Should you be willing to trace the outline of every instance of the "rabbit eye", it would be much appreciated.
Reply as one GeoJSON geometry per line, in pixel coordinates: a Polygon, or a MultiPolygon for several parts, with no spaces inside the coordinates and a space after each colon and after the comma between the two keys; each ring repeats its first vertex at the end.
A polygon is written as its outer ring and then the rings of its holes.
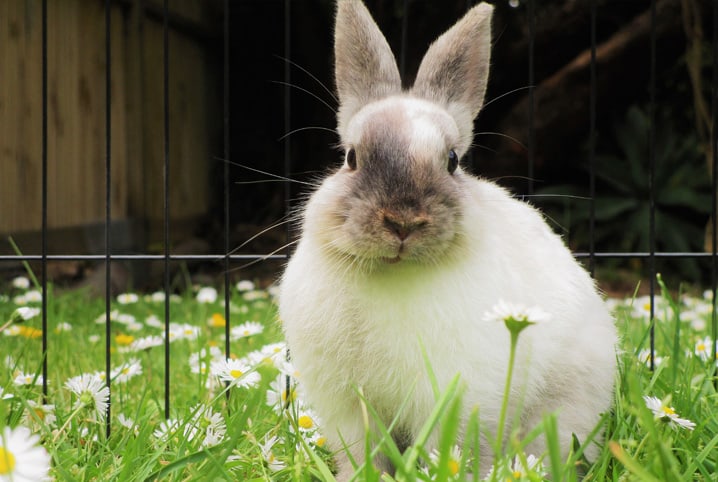
{"type": "Polygon", "coordinates": [[[356,170],[357,166],[356,155],[355,151],[353,148],[349,148],[346,153],[346,163],[348,167],[352,170],[356,170]]]}
{"type": "Polygon", "coordinates": [[[448,164],[447,168],[449,173],[452,174],[456,171],[457,168],[459,163],[459,159],[457,154],[456,153],[453,149],[451,149],[448,154],[448,164]]]}

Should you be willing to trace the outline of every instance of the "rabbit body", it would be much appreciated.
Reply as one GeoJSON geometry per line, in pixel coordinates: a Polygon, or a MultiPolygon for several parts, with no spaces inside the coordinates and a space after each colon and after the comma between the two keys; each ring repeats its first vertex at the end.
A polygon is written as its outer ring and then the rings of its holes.
{"type": "MultiPolygon", "coordinates": [[[[353,470],[341,449],[347,444],[357,460],[364,460],[364,430],[359,391],[387,426],[396,419],[393,436],[401,449],[412,443],[436,404],[431,377],[443,388],[458,374],[463,388],[463,419],[477,406],[483,428],[496,434],[511,342],[504,324],[484,317],[500,301],[543,309],[551,319],[526,329],[520,338],[509,406],[518,411],[521,429],[531,430],[546,413],[558,411],[561,446],[567,453],[574,433],[583,441],[610,407],[614,379],[616,334],[613,322],[592,280],[536,210],[493,183],[468,175],[454,162],[469,149],[472,121],[483,99],[486,72],[476,67],[487,63],[491,7],[480,5],[430,47],[411,91],[404,93],[386,57],[391,53],[364,6],[357,0],[339,0],[336,37],[337,79],[340,94],[339,131],[347,154],[345,164],[324,180],[304,207],[301,240],[282,277],[279,296],[279,314],[304,394],[319,416],[331,448],[338,451],[339,479],[348,479],[353,470]],[[355,44],[360,36],[370,43],[357,49],[380,51],[374,61],[360,58],[364,70],[348,80],[342,70],[348,43],[355,44]],[[447,52],[459,51],[471,72],[453,76],[458,84],[435,88],[447,68],[447,52]],[[470,102],[461,98],[468,82],[483,84],[470,102]],[[484,55],[484,62],[471,62],[475,55],[484,55]],[[471,47],[485,50],[466,54],[471,47]]],[[[481,451],[483,471],[488,470],[492,454],[488,446],[481,451]]],[[[528,448],[539,455],[544,449],[542,437],[528,448]]],[[[378,458],[376,463],[391,471],[388,461],[378,458]]]]}

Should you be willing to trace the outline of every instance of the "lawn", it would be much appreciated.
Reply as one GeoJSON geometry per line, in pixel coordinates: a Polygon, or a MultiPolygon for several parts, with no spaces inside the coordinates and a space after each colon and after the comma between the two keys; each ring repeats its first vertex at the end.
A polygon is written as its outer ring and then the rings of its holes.
{"type": "MultiPolygon", "coordinates": [[[[57,480],[210,480],[331,480],[331,458],[321,433],[321,421],[302,403],[301,390],[287,389],[287,375],[296,375],[287,356],[270,290],[259,290],[246,280],[230,288],[230,358],[224,356],[226,325],[223,294],[208,286],[170,297],[169,343],[165,344],[165,295],[161,292],[150,294],[125,293],[111,301],[111,403],[107,422],[105,301],[77,291],[58,293],[50,285],[47,296],[47,399],[42,395],[41,294],[26,278],[18,278],[0,289],[0,480],[37,480],[45,473],[57,480]],[[169,346],[169,376],[166,380],[165,345],[169,346]]],[[[603,437],[599,458],[587,462],[579,445],[567,461],[553,447],[555,419],[551,414],[522,440],[514,430],[487,480],[578,480],[643,480],[647,481],[718,480],[718,397],[716,387],[711,292],[698,296],[681,295],[677,288],[656,298],[654,370],[650,366],[650,300],[640,297],[610,300],[622,338],[615,406],[595,432],[603,437]],[[549,450],[546,454],[525,454],[521,448],[533,437],[547,437],[549,450]]],[[[465,439],[456,443],[461,388],[459,382],[438,392],[435,414],[426,424],[427,435],[433,428],[441,432],[439,449],[428,454],[420,439],[402,455],[382,432],[369,434],[398,468],[394,477],[378,473],[364,460],[355,461],[360,468],[356,480],[480,480],[472,455],[477,449],[480,414],[469,420],[465,439]]],[[[372,418],[370,405],[361,415],[372,418]]]]}

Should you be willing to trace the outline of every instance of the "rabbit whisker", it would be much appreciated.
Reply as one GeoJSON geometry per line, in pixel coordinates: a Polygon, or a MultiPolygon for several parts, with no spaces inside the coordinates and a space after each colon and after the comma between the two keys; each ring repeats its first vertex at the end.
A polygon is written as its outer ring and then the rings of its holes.
{"type": "Polygon", "coordinates": [[[523,86],[525,87],[520,87],[504,93],[494,98],[489,101],[484,103],[482,109],[486,107],[494,102],[499,100],[509,95],[513,94],[522,90],[526,90],[531,89],[531,86],[523,86]]]}
{"type": "Polygon", "coordinates": [[[336,114],[336,110],[327,102],[319,96],[308,90],[293,84],[286,82],[273,80],[272,83],[289,87],[296,89],[309,95],[314,98],[320,102],[328,108],[334,113],[336,114]]]}
{"type": "Polygon", "coordinates": [[[338,99],[334,94],[331,89],[330,89],[320,80],[310,72],[298,64],[291,60],[282,56],[276,55],[276,57],[280,59],[294,67],[300,70],[321,86],[331,97],[338,104],[338,99]]]}
{"type": "Polygon", "coordinates": [[[278,139],[278,141],[281,141],[293,134],[303,131],[310,130],[317,130],[330,132],[336,134],[336,129],[327,128],[322,126],[306,126],[308,127],[303,127],[295,129],[285,134],[278,139]]]}

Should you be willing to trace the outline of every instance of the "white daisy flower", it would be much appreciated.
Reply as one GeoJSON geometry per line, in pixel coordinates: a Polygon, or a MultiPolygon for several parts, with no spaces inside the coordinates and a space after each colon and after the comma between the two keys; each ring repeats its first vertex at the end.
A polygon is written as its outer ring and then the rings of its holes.
{"type": "Polygon", "coordinates": [[[196,296],[197,302],[204,304],[216,302],[218,295],[217,290],[212,287],[201,287],[196,296]]]}
{"type": "Polygon", "coordinates": [[[153,347],[160,346],[164,345],[164,339],[160,336],[148,336],[146,337],[140,338],[131,343],[132,344],[128,347],[129,351],[139,351],[146,350],[153,347]]]}
{"type": "Polygon", "coordinates": [[[42,309],[33,307],[21,306],[16,309],[11,315],[10,319],[14,322],[22,322],[27,321],[40,315],[42,309]]]}
{"type": "Polygon", "coordinates": [[[713,291],[710,289],[703,291],[703,298],[706,300],[712,301],[713,297],[713,291]]]}
{"type": "MultiPolygon", "coordinates": [[[[461,467],[461,463],[462,455],[460,447],[453,445],[450,451],[448,464],[449,472],[450,477],[456,476],[459,472],[461,467]]],[[[438,464],[440,458],[440,454],[437,449],[433,449],[429,456],[434,465],[438,464]]]]}
{"type": "Polygon", "coordinates": [[[509,319],[512,319],[518,322],[537,323],[547,321],[551,316],[539,307],[526,307],[521,304],[514,304],[508,303],[503,300],[499,300],[497,304],[492,307],[492,309],[484,314],[484,321],[498,321],[503,322],[509,319]]]}
{"type": "Polygon", "coordinates": [[[49,476],[51,458],[48,452],[40,443],[40,437],[33,434],[27,427],[19,426],[13,429],[5,427],[0,438],[0,480],[5,481],[28,482],[51,480],[49,476]]]}
{"type": "Polygon", "coordinates": [[[135,435],[139,435],[139,425],[137,425],[133,419],[127,417],[123,414],[119,414],[117,417],[117,420],[120,425],[132,431],[135,435]]]}
{"type": "Polygon", "coordinates": [[[236,288],[239,292],[251,291],[255,289],[255,285],[252,281],[248,280],[242,280],[237,283],[236,288]]]}
{"type": "Polygon", "coordinates": [[[5,400],[13,398],[13,394],[9,393],[5,393],[3,387],[0,387],[0,400],[5,400]]]}
{"type": "Polygon", "coordinates": [[[93,344],[94,344],[98,343],[101,339],[101,336],[99,335],[89,335],[88,337],[88,341],[93,344]]]}
{"type": "Polygon", "coordinates": [[[289,390],[287,390],[287,378],[283,375],[279,375],[275,380],[271,382],[266,394],[266,404],[280,411],[284,409],[287,403],[287,399],[289,395],[290,402],[295,401],[297,396],[296,383],[290,379],[289,390]]]}
{"type": "Polygon", "coordinates": [[[673,408],[665,404],[659,399],[657,397],[645,396],[643,397],[647,407],[653,412],[655,418],[663,421],[669,423],[672,428],[678,427],[693,430],[697,424],[687,419],[680,418],[673,408]]]}
{"type": "Polygon", "coordinates": [[[122,293],[117,296],[117,302],[120,304],[124,305],[137,303],[139,300],[139,296],[135,293],[122,293]]]}
{"type": "Polygon", "coordinates": [[[133,315],[125,313],[116,313],[112,319],[112,320],[122,324],[125,325],[129,325],[137,323],[136,317],[133,315]]]}
{"type": "MultiPolygon", "coordinates": [[[[512,462],[504,466],[505,462],[499,464],[500,470],[499,474],[505,474],[507,471],[510,477],[506,480],[521,480],[525,477],[529,477],[532,475],[537,475],[542,478],[547,475],[543,466],[540,460],[532,454],[526,454],[526,464],[524,464],[519,456],[515,456],[512,462]]],[[[496,467],[492,467],[489,473],[483,480],[485,481],[496,480],[494,473],[496,467]]]]}
{"type": "Polygon", "coordinates": [[[268,292],[261,290],[254,290],[248,291],[243,293],[242,295],[245,300],[249,302],[260,300],[264,300],[268,298],[268,292]]]}
{"type": "Polygon", "coordinates": [[[301,433],[305,433],[312,432],[318,429],[318,427],[320,424],[319,419],[315,412],[308,407],[300,406],[296,415],[296,421],[298,429],[301,433]]]}
{"type": "Polygon", "coordinates": [[[260,449],[263,457],[269,469],[274,472],[281,470],[286,467],[285,463],[277,459],[272,449],[279,439],[275,436],[270,437],[266,435],[263,443],[258,443],[260,449]]]}
{"type": "Polygon", "coordinates": [[[43,385],[43,376],[40,374],[34,374],[28,373],[18,372],[15,376],[13,381],[15,385],[21,386],[30,385],[43,385]]]}
{"type": "Polygon", "coordinates": [[[42,301],[42,293],[38,290],[28,290],[24,295],[24,297],[27,303],[38,303],[42,301]]]}
{"type": "Polygon", "coordinates": [[[143,373],[142,366],[140,360],[136,358],[132,358],[129,362],[124,363],[118,367],[111,371],[111,380],[118,383],[125,383],[132,378],[143,373]]]}
{"type": "Polygon", "coordinates": [[[209,447],[219,444],[223,439],[226,433],[226,424],[224,419],[221,414],[216,412],[209,406],[203,404],[199,404],[192,408],[193,416],[191,422],[197,430],[197,433],[205,435],[202,441],[202,447],[209,447]]]}
{"type": "Polygon", "coordinates": [[[27,409],[24,415],[24,424],[35,427],[38,424],[43,424],[46,426],[50,426],[54,425],[56,421],[55,410],[55,405],[51,404],[40,404],[32,400],[27,400],[27,409]]]}
{"type": "Polygon", "coordinates": [[[175,432],[179,429],[182,423],[180,420],[171,418],[161,421],[158,427],[154,430],[153,435],[157,440],[165,441],[173,436],[175,432]]]}
{"type": "Polygon", "coordinates": [[[165,292],[161,291],[155,291],[157,292],[153,292],[150,296],[150,300],[155,303],[161,303],[165,302],[166,298],[166,296],[165,292]]]}
{"type": "Polygon", "coordinates": [[[189,324],[170,323],[169,332],[169,337],[170,341],[175,341],[184,339],[191,340],[195,340],[199,336],[200,332],[200,328],[189,324]]]}
{"type": "Polygon", "coordinates": [[[277,298],[280,290],[279,286],[275,284],[273,284],[267,288],[267,293],[273,298],[277,298]]]}
{"type": "Polygon", "coordinates": [[[73,327],[72,325],[66,322],[61,322],[56,326],[54,331],[57,333],[65,332],[69,332],[72,331],[73,327]]]}
{"type": "MultiPolygon", "coordinates": [[[[643,349],[638,353],[637,357],[639,361],[647,366],[650,366],[651,360],[651,349],[643,349]]],[[[659,366],[663,361],[663,357],[657,356],[654,352],[653,360],[654,366],[659,366]]]]}
{"type": "Polygon", "coordinates": [[[241,360],[225,359],[226,360],[215,361],[211,363],[211,373],[222,381],[228,383],[233,386],[240,387],[252,387],[259,383],[261,379],[260,375],[253,370],[241,360]]]}
{"type": "Polygon", "coordinates": [[[205,374],[209,373],[210,365],[212,362],[224,360],[224,354],[220,348],[212,345],[208,350],[203,348],[198,352],[192,353],[189,358],[190,369],[192,373],[201,374],[205,374]]]}
{"type": "Polygon", "coordinates": [[[239,339],[263,333],[264,327],[261,323],[251,321],[247,321],[239,325],[231,328],[230,333],[230,340],[235,341],[239,339]]]}
{"type": "Polygon", "coordinates": [[[93,374],[83,374],[66,380],[65,387],[76,395],[77,399],[73,407],[75,409],[86,408],[91,412],[94,419],[104,419],[110,394],[109,389],[101,378],[93,374]]]}
{"type": "Polygon", "coordinates": [[[149,315],[145,320],[146,325],[151,327],[160,329],[164,328],[164,323],[157,316],[153,314],[154,315],[149,315]]]}
{"type": "Polygon", "coordinates": [[[710,336],[705,338],[697,341],[694,347],[694,353],[704,361],[707,361],[713,358],[713,341],[710,336]]]}
{"type": "Polygon", "coordinates": [[[30,288],[30,281],[27,277],[21,276],[17,276],[19,277],[15,277],[12,281],[12,286],[17,289],[26,290],[30,288]]]}

